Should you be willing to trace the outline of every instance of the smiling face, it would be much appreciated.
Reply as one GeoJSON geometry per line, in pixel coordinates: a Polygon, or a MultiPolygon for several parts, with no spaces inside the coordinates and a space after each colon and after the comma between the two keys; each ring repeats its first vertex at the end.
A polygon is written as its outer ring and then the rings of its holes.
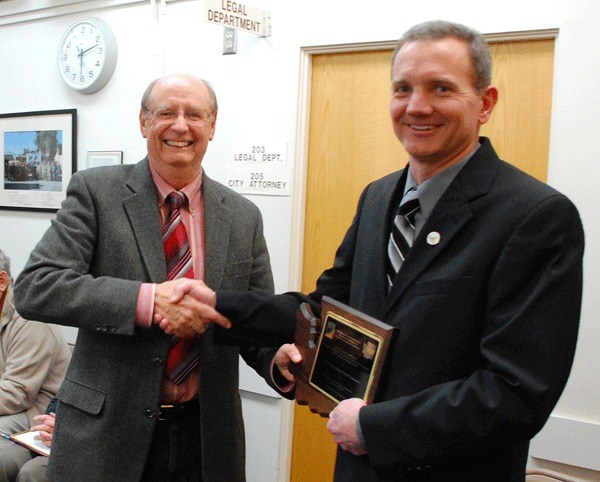
{"type": "Polygon", "coordinates": [[[402,46],[395,57],[392,69],[392,95],[390,111],[395,133],[410,156],[413,172],[419,183],[458,161],[477,146],[479,127],[488,120],[497,99],[497,90],[490,86],[480,93],[475,90],[472,64],[467,43],[454,37],[448,37],[441,39],[430,39],[411,41],[402,46]],[[421,174],[415,175],[415,170],[421,174]]]}
{"type": "Polygon", "coordinates": [[[178,190],[193,180],[200,171],[201,163],[209,143],[214,137],[216,116],[209,91],[203,81],[192,76],[178,74],[162,78],[153,87],[147,102],[146,109],[142,108],[140,112],[140,126],[143,137],[147,139],[147,145],[149,162],[170,185],[178,190]],[[163,107],[176,114],[172,117],[153,114],[164,111],[163,107]],[[194,117],[197,112],[211,114],[204,120],[199,120],[194,117]]]}

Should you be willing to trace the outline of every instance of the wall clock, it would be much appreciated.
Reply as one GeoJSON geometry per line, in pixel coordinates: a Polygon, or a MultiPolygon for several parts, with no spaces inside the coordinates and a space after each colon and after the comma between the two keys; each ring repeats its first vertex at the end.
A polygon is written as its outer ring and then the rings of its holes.
{"type": "Polygon", "coordinates": [[[58,65],[63,80],[70,87],[82,93],[89,94],[96,92],[105,86],[111,78],[116,66],[118,51],[116,38],[110,26],[103,20],[96,18],[80,21],[67,29],[59,45],[58,54],[58,65]]]}

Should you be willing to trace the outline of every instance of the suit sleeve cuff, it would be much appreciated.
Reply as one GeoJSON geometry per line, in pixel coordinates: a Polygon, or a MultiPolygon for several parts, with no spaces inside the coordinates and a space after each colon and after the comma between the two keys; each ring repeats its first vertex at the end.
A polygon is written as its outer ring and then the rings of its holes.
{"type": "Polygon", "coordinates": [[[359,416],[357,417],[356,426],[356,430],[359,441],[363,449],[366,450],[366,445],[360,421],[360,410],[359,412],[359,416]]]}

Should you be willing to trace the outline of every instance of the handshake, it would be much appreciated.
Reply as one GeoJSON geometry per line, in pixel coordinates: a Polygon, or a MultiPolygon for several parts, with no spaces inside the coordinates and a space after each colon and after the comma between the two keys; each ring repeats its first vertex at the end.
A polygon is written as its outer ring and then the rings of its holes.
{"type": "Polygon", "coordinates": [[[203,281],[185,278],[175,280],[164,282],[156,285],[153,322],[159,325],[164,332],[170,335],[174,335],[180,338],[192,338],[202,334],[213,322],[225,328],[231,328],[230,320],[215,310],[216,300],[216,294],[203,281]]]}
{"type": "MultiPolygon", "coordinates": [[[[210,325],[215,323],[226,329],[232,328],[231,321],[216,310],[216,293],[206,285],[203,281],[185,278],[164,282],[156,286],[153,321],[167,334],[176,336],[180,338],[192,338],[203,334],[210,325]]],[[[283,344],[274,356],[273,361],[285,379],[291,383],[295,383],[295,378],[291,372],[290,366],[301,362],[302,358],[300,353],[294,344],[283,344]]]]}

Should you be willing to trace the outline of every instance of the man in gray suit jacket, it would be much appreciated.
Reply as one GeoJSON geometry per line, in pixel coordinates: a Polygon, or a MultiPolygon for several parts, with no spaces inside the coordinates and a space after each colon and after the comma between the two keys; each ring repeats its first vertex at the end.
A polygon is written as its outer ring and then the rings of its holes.
{"type": "MultiPolygon", "coordinates": [[[[279,319],[294,318],[295,307],[306,299],[316,312],[324,294],[398,328],[379,395],[371,405],[357,398],[342,400],[331,413],[327,426],[338,446],[335,481],[524,482],[529,440],[541,429],[559,398],[571,369],[577,336],[582,288],[583,229],[575,206],[564,195],[499,159],[489,139],[478,136],[480,126],[490,118],[498,93],[491,83],[491,57],[483,36],[469,28],[446,22],[428,22],[411,28],[398,42],[392,65],[392,96],[390,106],[393,129],[410,156],[408,167],[369,184],[361,196],[355,217],[337,252],[333,266],[320,276],[315,291],[307,296],[299,294],[267,295],[217,290],[215,307],[232,320],[254,320],[277,310],[289,312],[279,319]],[[397,214],[405,199],[415,195],[421,207],[397,214]],[[392,226],[402,227],[401,236],[413,230],[412,246],[407,250],[392,226]],[[387,261],[398,245],[405,259],[401,263],[387,261]]],[[[284,362],[288,356],[300,356],[293,346],[286,345],[278,364],[293,382],[284,362]]],[[[214,292],[203,295],[214,304],[214,292]]],[[[186,292],[183,284],[176,291],[186,292]]]]}
{"type": "MultiPolygon", "coordinates": [[[[293,324],[286,330],[279,327],[238,327],[228,331],[229,321],[189,296],[177,304],[170,301],[171,291],[182,279],[168,279],[161,229],[169,212],[164,199],[174,190],[184,194],[190,202],[180,208],[180,219],[185,227],[194,277],[216,288],[273,292],[272,277],[259,209],[248,200],[207,177],[200,164],[216,129],[217,103],[213,89],[205,82],[191,75],[177,74],[154,80],[144,94],[139,118],[142,135],[147,139],[148,156],[137,164],[90,169],[73,174],[63,206],[29,259],[15,286],[24,315],[41,321],[79,327],[78,336],[69,370],[57,397],[60,401],[49,467],[50,478],[62,481],[215,480],[240,481],[245,479],[244,438],[241,404],[238,392],[238,347],[225,345],[229,341],[276,345],[290,336],[293,324]],[[191,374],[177,379],[168,376],[166,365],[174,338],[192,341],[198,363],[190,365],[191,374]],[[172,321],[166,334],[154,320],[167,314],[172,321]],[[236,331],[235,341],[227,338],[236,331]]],[[[256,350],[245,345],[240,354],[254,367],[260,360],[256,350]]]]}

